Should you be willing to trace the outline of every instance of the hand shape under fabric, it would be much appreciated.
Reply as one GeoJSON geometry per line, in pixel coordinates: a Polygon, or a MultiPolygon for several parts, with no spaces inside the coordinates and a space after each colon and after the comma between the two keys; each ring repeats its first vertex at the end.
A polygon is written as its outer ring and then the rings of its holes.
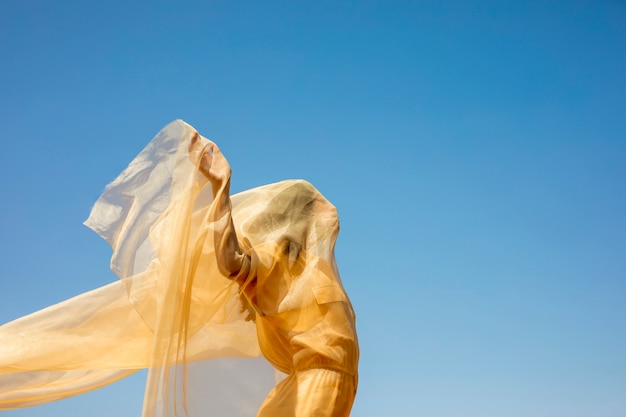
{"type": "Polygon", "coordinates": [[[230,177],[231,173],[231,168],[226,159],[221,152],[217,145],[211,142],[203,148],[199,149],[202,145],[199,134],[196,133],[191,139],[189,147],[189,155],[191,160],[197,165],[199,169],[212,184],[214,192],[221,188],[230,177]]]}

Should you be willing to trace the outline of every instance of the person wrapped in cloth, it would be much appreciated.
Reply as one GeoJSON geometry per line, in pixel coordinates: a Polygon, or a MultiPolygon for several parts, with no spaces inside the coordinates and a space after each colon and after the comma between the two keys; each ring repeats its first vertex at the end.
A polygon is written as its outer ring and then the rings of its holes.
{"type": "Polygon", "coordinates": [[[301,180],[289,180],[256,188],[253,193],[243,192],[233,196],[235,205],[241,208],[233,213],[230,192],[231,167],[216,145],[196,135],[191,139],[190,156],[201,172],[211,182],[215,207],[215,254],[221,275],[237,282],[255,320],[259,344],[264,357],[277,369],[287,375],[270,393],[259,410],[258,417],[297,416],[341,417],[349,416],[356,393],[359,355],[354,311],[339,278],[334,258],[334,245],[339,229],[336,208],[308,182],[301,180]],[[254,216],[247,215],[248,210],[260,213],[254,216]]]}
{"type": "Polygon", "coordinates": [[[358,346],[353,309],[342,286],[334,258],[334,245],[339,229],[336,209],[306,181],[285,181],[258,187],[230,196],[230,167],[217,146],[179,119],[164,127],[106,188],[95,203],[85,224],[112,246],[111,269],[119,279],[0,326],[0,411],[29,407],[78,395],[113,383],[142,369],[147,369],[142,417],[215,416],[243,417],[348,416],[354,400],[357,382],[358,346]],[[275,368],[286,375],[276,386],[275,368]]]}

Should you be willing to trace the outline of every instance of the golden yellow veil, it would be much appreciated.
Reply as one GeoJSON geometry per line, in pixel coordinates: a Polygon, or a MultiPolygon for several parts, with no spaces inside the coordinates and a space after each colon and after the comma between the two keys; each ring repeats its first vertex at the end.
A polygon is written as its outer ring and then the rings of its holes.
{"type": "Polygon", "coordinates": [[[105,239],[113,249],[111,267],[120,280],[14,321],[0,327],[0,410],[31,406],[80,394],[114,382],[144,368],[148,368],[143,416],[200,415],[253,415],[275,382],[273,368],[261,357],[254,322],[250,321],[236,283],[218,274],[214,252],[211,186],[190,160],[188,150],[190,139],[198,133],[180,119],[165,127],[106,189],[95,205],[85,224],[105,239]]]}

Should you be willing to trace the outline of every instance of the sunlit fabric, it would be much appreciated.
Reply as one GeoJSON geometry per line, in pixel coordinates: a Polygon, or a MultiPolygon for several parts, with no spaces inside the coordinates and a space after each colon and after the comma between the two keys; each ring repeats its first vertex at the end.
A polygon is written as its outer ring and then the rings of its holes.
{"type": "Polygon", "coordinates": [[[85,224],[105,239],[113,248],[111,267],[120,280],[19,319],[0,327],[0,410],[32,406],[80,394],[114,382],[140,369],[148,368],[142,416],[348,416],[356,392],[358,353],[353,311],[339,278],[333,252],[339,225],[335,208],[306,181],[286,181],[249,190],[232,197],[232,210],[215,210],[221,204],[229,204],[228,188],[213,190],[209,181],[197,169],[198,154],[211,143],[205,138],[190,152],[190,143],[198,132],[180,120],[165,127],[102,194],[85,224]],[[219,270],[219,240],[228,224],[233,224],[247,260],[237,277],[226,278],[219,270]]]}

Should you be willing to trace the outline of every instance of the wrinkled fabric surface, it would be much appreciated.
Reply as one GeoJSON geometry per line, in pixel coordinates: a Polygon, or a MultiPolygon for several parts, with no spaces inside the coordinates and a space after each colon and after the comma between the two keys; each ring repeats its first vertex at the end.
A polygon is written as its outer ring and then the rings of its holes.
{"type": "Polygon", "coordinates": [[[353,310],[341,284],[333,253],[339,226],[335,209],[314,187],[304,181],[286,181],[249,190],[232,197],[232,210],[225,214],[214,209],[221,199],[228,199],[228,190],[214,190],[193,162],[211,141],[201,137],[201,146],[190,151],[190,140],[199,134],[183,121],[176,121],[165,127],[105,190],[85,224],[105,239],[113,249],[111,268],[121,280],[0,326],[0,410],[31,406],[73,396],[114,382],[140,369],[148,369],[142,416],[252,416],[276,406],[277,395],[285,398],[277,405],[285,411],[263,415],[304,415],[310,412],[312,401],[334,403],[323,415],[347,416],[356,392],[358,353],[353,310]],[[216,242],[231,218],[248,261],[241,280],[230,280],[219,273],[216,242]],[[302,406],[304,386],[316,386],[317,398],[302,406]]]}

